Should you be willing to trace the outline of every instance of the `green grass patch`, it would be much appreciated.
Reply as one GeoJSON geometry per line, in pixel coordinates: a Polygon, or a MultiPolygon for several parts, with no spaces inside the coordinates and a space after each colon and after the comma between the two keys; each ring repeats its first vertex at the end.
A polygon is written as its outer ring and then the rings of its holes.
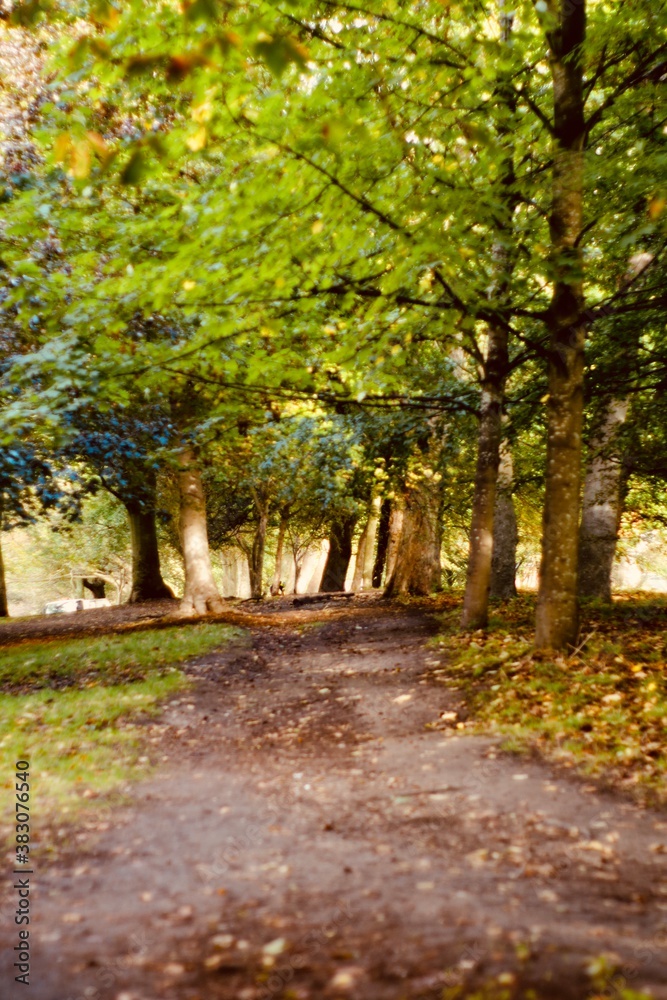
{"type": "Polygon", "coordinates": [[[0,689],[14,693],[45,687],[55,688],[84,687],[94,684],[117,684],[146,679],[148,673],[205,653],[241,633],[228,625],[204,624],[182,625],[164,629],[154,629],[121,635],[97,636],[60,641],[32,642],[10,647],[2,652],[0,663],[0,689]]]}
{"type": "MultiPolygon", "coordinates": [[[[184,661],[204,654],[242,635],[240,630],[219,624],[196,624],[119,636],[98,636],[60,642],[28,644],[10,649],[2,663],[1,674],[5,688],[22,692],[3,695],[0,704],[0,788],[13,789],[15,762],[23,758],[31,761],[31,831],[42,849],[49,846],[52,825],[77,818],[83,806],[111,804],[112,794],[124,788],[130,780],[145,776],[150,767],[146,751],[147,721],[159,711],[161,701],[190,683],[179,667],[184,661]]],[[[1,819],[3,839],[11,834],[7,815],[1,819]]]]}
{"type": "Polygon", "coordinates": [[[606,779],[634,793],[644,801],[667,803],[667,676],[663,667],[667,645],[667,603],[663,598],[620,601],[610,607],[591,604],[584,608],[580,648],[569,655],[555,655],[534,651],[531,644],[534,598],[523,596],[494,611],[489,631],[461,635],[454,610],[442,615],[443,630],[432,644],[446,651],[450,658],[433,674],[439,682],[453,683],[465,692],[471,716],[470,724],[476,728],[505,734],[507,748],[519,753],[535,747],[547,756],[594,777],[606,779]]]}

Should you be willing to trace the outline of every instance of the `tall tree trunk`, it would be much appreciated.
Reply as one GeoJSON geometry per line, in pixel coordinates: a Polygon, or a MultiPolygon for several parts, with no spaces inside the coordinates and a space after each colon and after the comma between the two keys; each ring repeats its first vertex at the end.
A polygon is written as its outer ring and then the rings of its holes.
{"type": "Polygon", "coordinates": [[[352,552],[352,542],[356,517],[351,516],[335,522],[332,526],[329,538],[330,546],[320,586],[320,592],[334,592],[344,590],[347,573],[352,552]]]}
{"type": "Polygon", "coordinates": [[[552,202],[550,222],[554,286],[547,319],[550,335],[548,374],[546,484],[543,518],[542,553],[535,639],[538,648],[562,649],[575,644],[578,631],[577,570],[583,409],[584,319],[583,263],[580,242],[583,220],[584,196],[583,192],[585,136],[582,51],[586,35],[586,1],[550,0],[549,11],[559,26],[548,35],[554,104],[554,140],[552,174],[552,202]]]}
{"type": "Polygon", "coordinates": [[[5,575],[4,564],[1,541],[1,533],[0,536],[0,618],[9,616],[5,575]]]}
{"type": "Polygon", "coordinates": [[[582,517],[579,536],[579,595],[611,601],[611,574],[622,510],[623,468],[617,445],[618,432],[625,422],[629,407],[628,400],[611,400],[606,408],[602,422],[591,444],[584,485],[582,517]]]}
{"type": "Polygon", "coordinates": [[[363,583],[363,571],[365,559],[369,521],[367,521],[363,528],[359,539],[355,561],[355,565],[351,588],[355,592],[359,591],[362,587],[363,583]]]}
{"type": "Polygon", "coordinates": [[[275,564],[274,572],[270,590],[272,595],[278,594],[282,580],[282,564],[283,560],[285,536],[289,519],[289,507],[284,507],[281,512],[280,517],[276,549],[275,564]]]}
{"type": "Polygon", "coordinates": [[[180,497],[180,531],[185,570],[185,590],[180,610],[184,614],[201,614],[221,612],[224,606],[213,577],[208,540],[205,500],[201,476],[197,467],[194,451],[186,447],[179,456],[178,482],[180,497]]]}
{"type": "Polygon", "coordinates": [[[389,539],[389,530],[392,505],[390,498],[385,498],[382,502],[380,512],[377,537],[377,549],[372,572],[372,587],[377,588],[381,587],[384,570],[387,559],[387,555],[389,539]]]}
{"type": "Polygon", "coordinates": [[[251,591],[251,597],[257,601],[263,597],[263,576],[264,556],[269,510],[268,500],[262,491],[254,490],[254,499],[258,517],[258,523],[254,534],[252,548],[250,553],[249,564],[251,591]]]}
{"type": "Polygon", "coordinates": [[[493,532],[493,554],[492,558],[490,596],[496,599],[507,600],[516,596],[516,551],[518,539],[517,522],[512,493],[513,481],[513,466],[511,452],[506,442],[500,452],[500,461],[497,482],[493,532]]]}
{"type": "Polygon", "coordinates": [[[388,528],[388,538],[386,560],[386,583],[388,583],[392,576],[395,568],[402,537],[404,513],[404,502],[398,503],[395,499],[391,504],[388,528]]]}
{"type": "Polygon", "coordinates": [[[488,347],[482,391],[482,402],[478,433],[478,446],[470,537],[470,547],[462,621],[463,628],[477,629],[486,627],[488,619],[488,604],[492,562],[495,499],[500,452],[502,408],[508,357],[507,329],[499,325],[495,325],[488,330],[488,347]]]}
{"type": "MultiPolygon", "coordinates": [[[[478,431],[478,443],[465,596],[463,605],[462,626],[469,629],[485,628],[488,621],[488,604],[491,585],[496,487],[500,456],[502,410],[508,367],[508,326],[500,317],[487,325],[487,347],[482,376],[481,410],[478,431]]],[[[501,118],[497,128],[498,138],[506,147],[500,175],[499,206],[494,223],[496,234],[493,248],[494,278],[490,299],[500,313],[506,308],[509,286],[514,266],[514,256],[507,251],[507,231],[511,226],[516,200],[512,136],[505,120],[501,118]]],[[[515,104],[515,91],[501,75],[497,89],[497,102],[509,111],[515,104]]],[[[509,43],[513,16],[504,11],[504,0],[500,0],[499,18],[502,42],[509,43]]]]}
{"type": "Polygon", "coordinates": [[[139,603],[155,599],[174,598],[173,592],[163,580],[161,574],[155,516],[154,510],[135,502],[131,501],[125,504],[130,524],[132,559],[132,585],[128,603],[139,603]]]}
{"type": "Polygon", "coordinates": [[[356,558],[354,575],[352,583],[352,590],[357,591],[371,586],[374,561],[375,544],[378,527],[380,504],[380,497],[372,499],[369,515],[359,540],[356,558]]]}

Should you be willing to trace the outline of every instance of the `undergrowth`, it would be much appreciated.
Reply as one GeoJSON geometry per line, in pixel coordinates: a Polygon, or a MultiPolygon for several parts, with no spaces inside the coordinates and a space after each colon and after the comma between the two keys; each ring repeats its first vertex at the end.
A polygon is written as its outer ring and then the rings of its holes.
{"type": "Polygon", "coordinates": [[[535,597],[523,595],[503,606],[494,608],[486,632],[460,633],[459,626],[460,605],[441,614],[442,629],[432,644],[449,654],[440,666],[429,671],[434,680],[450,684],[453,680],[465,693],[471,717],[466,726],[505,734],[505,747],[518,752],[535,749],[558,762],[631,791],[645,802],[667,803],[667,680],[664,667],[667,649],[667,600],[655,597],[620,600],[610,606],[592,603],[583,606],[583,624],[578,647],[565,656],[533,650],[532,641],[535,597]]]}

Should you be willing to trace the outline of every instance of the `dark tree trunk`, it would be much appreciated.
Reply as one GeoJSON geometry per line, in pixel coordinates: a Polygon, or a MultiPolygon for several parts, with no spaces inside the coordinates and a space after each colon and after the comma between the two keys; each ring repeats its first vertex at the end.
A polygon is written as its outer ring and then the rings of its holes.
{"type": "Polygon", "coordinates": [[[485,376],[482,388],[482,404],[478,434],[478,447],[470,538],[470,547],[462,621],[463,628],[476,629],[486,627],[488,619],[488,604],[491,576],[496,485],[500,453],[502,406],[508,358],[508,341],[506,328],[495,326],[488,330],[488,350],[485,366],[485,376]]]}
{"type": "Polygon", "coordinates": [[[548,35],[554,104],[554,140],[552,174],[552,201],[550,223],[554,288],[547,319],[550,335],[548,371],[546,488],[543,521],[542,553],[535,639],[538,648],[563,649],[576,643],[578,628],[577,574],[582,425],[583,421],[584,319],[583,262],[580,241],[583,222],[584,140],[583,48],[586,36],[586,1],[557,0],[550,7],[558,26],[548,35]]]}
{"type": "Polygon", "coordinates": [[[352,543],[356,517],[351,516],[333,523],[329,538],[330,545],[320,587],[321,592],[343,591],[352,552],[352,543]]]}
{"type": "Polygon", "coordinates": [[[623,481],[624,477],[621,457],[617,444],[618,432],[626,420],[628,409],[628,400],[612,400],[606,408],[602,423],[592,442],[586,473],[583,497],[582,517],[579,535],[579,595],[611,601],[611,576],[622,510],[623,481]]]}
{"type": "Polygon", "coordinates": [[[263,578],[264,556],[269,510],[268,501],[264,495],[256,491],[254,500],[258,516],[257,526],[254,534],[252,547],[249,558],[249,571],[251,591],[251,598],[258,600],[263,597],[263,578]]]}
{"type": "Polygon", "coordinates": [[[85,578],[82,581],[83,587],[90,591],[95,599],[104,599],[106,595],[105,593],[106,589],[106,582],[98,577],[89,579],[85,578]]]}
{"type": "Polygon", "coordinates": [[[512,493],[513,479],[513,470],[511,453],[507,445],[501,448],[501,457],[497,482],[493,535],[493,554],[492,558],[490,596],[495,599],[508,600],[516,596],[516,551],[518,540],[517,522],[512,493]]]}
{"type": "MultiPolygon", "coordinates": [[[[506,149],[500,174],[499,205],[494,222],[496,236],[493,247],[494,279],[489,301],[495,306],[499,319],[487,325],[487,348],[482,377],[481,411],[478,429],[478,445],[469,546],[470,544],[462,620],[462,627],[470,629],[486,628],[488,620],[488,606],[491,582],[497,480],[500,456],[502,410],[508,367],[508,327],[501,317],[506,308],[510,282],[514,267],[514,255],[507,251],[508,237],[516,202],[513,138],[505,122],[501,120],[497,128],[498,137],[506,149]]],[[[497,89],[497,102],[513,111],[516,100],[514,87],[501,75],[497,89]]],[[[499,16],[502,42],[509,44],[513,17],[505,11],[501,1],[499,16]]]]}
{"type": "Polygon", "coordinates": [[[181,605],[181,613],[188,615],[222,612],[224,606],[213,577],[208,540],[207,523],[204,492],[201,478],[192,449],[186,449],[179,455],[179,466],[178,481],[180,497],[180,529],[185,571],[185,590],[181,605]]]}
{"type": "Polygon", "coordinates": [[[173,598],[174,594],[163,580],[161,575],[158,544],[154,511],[141,506],[137,503],[125,503],[130,524],[132,555],[132,587],[128,603],[138,603],[156,599],[173,598]]]}
{"type": "Polygon", "coordinates": [[[391,500],[387,498],[382,501],[378,527],[377,542],[377,549],[372,574],[372,585],[375,589],[381,587],[383,574],[387,557],[387,553],[389,540],[389,527],[391,511],[391,500]]]}
{"type": "Polygon", "coordinates": [[[1,530],[0,533],[0,617],[9,617],[7,596],[4,563],[2,551],[1,538],[1,530]]]}

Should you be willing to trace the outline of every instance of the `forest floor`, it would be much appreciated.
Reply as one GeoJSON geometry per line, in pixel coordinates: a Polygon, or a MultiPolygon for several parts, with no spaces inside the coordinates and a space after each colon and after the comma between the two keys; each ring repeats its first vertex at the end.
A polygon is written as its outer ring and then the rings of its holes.
{"type": "Polygon", "coordinates": [[[403,606],[359,600],[350,606],[293,610],[282,601],[230,644],[187,661],[192,686],[171,695],[159,716],[144,719],[146,753],[155,766],[148,778],[134,785],[133,800],[101,821],[67,829],[52,858],[41,857],[36,836],[31,919],[31,976],[29,989],[12,982],[16,929],[3,919],[14,899],[7,879],[3,888],[2,997],[54,1000],[434,1000],[467,997],[482,1000],[667,997],[667,817],[531,757],[505,753],[497,736],[470,735],[462,726],[468,711],[456,674],[446,683],[446,644],[433,647],[441,622],[429,606],[403,606]]]}

